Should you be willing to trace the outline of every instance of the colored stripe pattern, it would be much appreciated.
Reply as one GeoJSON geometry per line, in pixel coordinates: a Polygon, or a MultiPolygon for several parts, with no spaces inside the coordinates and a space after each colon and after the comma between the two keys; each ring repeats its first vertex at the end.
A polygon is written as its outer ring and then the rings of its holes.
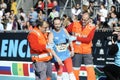
{"type": "Polygon", "coordinates": [[[81,66],[80,71],[80,72],[79,76],[80,80],[87,80],[87,74],[86,67],[85,66],[81,66]]]}
{"type": "Polygon", "coordinates": [[[12,63],[12,69],[13,75],[28,76],[29,76],[28,65],[29,64],[16,63],[12,63]]]}
{"type": "Polygon", "coordinates": [[[34,72],[32,64],[30,64],[30,72],[34,72]]]}
{"type": "Polygon", "coordinates": [[[11,68],[6,66],[0,66],[0,74],[4,74],[11,75],[11,68]]]}

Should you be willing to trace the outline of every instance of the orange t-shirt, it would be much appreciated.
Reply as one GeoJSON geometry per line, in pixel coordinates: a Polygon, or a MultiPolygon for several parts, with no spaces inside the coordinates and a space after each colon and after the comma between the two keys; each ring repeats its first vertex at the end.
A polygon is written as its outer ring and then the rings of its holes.
{"type": "Polygon", "coordinates": [[[88,24],[83,28],[80,22],[74,22],[73,21],[72,26],[68,27],[67,29],[69,33],[72,33],[72,35],[76,35],[77,36],[77,40],[73,42],[73,45],[75,53],[88,54],[90,54],[92,50],[91,46],[92,48],[92,40],[94,36],[95,28],[95,26],[90,26],[92,25],[88,24]]]}

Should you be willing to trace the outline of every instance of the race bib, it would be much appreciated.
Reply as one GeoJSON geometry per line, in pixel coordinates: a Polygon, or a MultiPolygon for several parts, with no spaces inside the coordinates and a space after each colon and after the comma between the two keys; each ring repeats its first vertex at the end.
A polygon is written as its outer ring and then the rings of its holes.
{"type": "Polygon", "coordinates": [[[68,44],[58,44],[60,45],[56,45],[56,48],[58,52],[62,52],[67,50],[68,46],[68,44]]]}

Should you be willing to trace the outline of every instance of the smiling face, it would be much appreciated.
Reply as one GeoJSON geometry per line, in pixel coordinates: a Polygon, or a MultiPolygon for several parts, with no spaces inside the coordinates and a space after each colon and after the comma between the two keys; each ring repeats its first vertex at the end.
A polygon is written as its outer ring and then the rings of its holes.
{"type": "Polygon", "coordinates": [[[61,27],[61,20],[59,19],[55,19],[54,22],[54,29],[57,31],[59,31],[61,27]]]}
{"type": "Polygon", "coordinates": [[[89,14],[88,13],[84,13],[82,16],[82,25],[85,26],[89,23],[89,14]]]}

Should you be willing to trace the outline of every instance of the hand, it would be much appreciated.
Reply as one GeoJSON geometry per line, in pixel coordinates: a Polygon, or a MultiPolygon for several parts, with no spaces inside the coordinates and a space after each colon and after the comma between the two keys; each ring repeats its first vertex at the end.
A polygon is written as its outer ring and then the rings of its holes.
{"type": "Polygon", "coordinates": [[[114,44],[115,44],[114,40],[112,39],[111,43],[114,44]]]}
{"type": "Polygon", "coordinates": [[[70,41],[74,41],[78,38],[75,36],[70,36],[69,39],[70,41]]]}
{"type": "Polygon", "coordinates": [[[72,58],[74,55],[74,50],[73,49],[70,53],[72,58]]]}
{"type": "Polygon", "coordinates": [[[61,59],[59,58],[57,58],[57,61],[59,65],[63,65],[63,63],[61,59]]]}

